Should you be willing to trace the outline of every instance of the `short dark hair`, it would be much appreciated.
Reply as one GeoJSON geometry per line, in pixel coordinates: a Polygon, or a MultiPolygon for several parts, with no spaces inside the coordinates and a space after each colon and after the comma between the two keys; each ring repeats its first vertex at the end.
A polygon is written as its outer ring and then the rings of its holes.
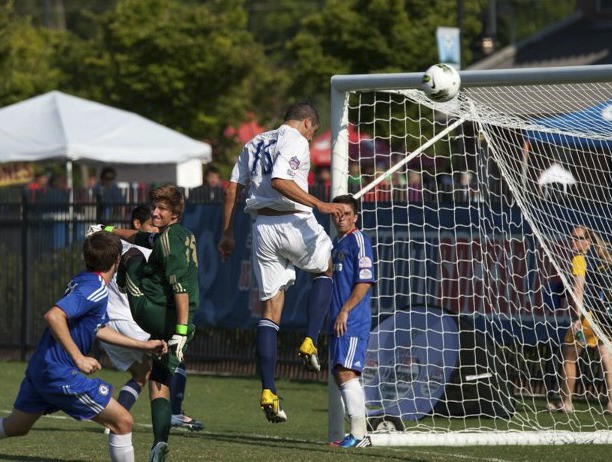
{"type": "Polygon", "coordinates": [[[113,181],[116,177],[116,170],[111,166],[106,166],[101,170],[100,179],[103,180],[107,177],[112,176],[113,181]]]}
{"type": "Polygon", "coordinates": [[[83,244],[83,253],[86,269],[92,272],[105,272],[110,270],[117,261],[121,254],[122,250],[122,244],[120,238],[115,234],[104,231],[99,231],[87,237],[83,244]]]}
{"type": "Polygon", "coordinates": [[[284,120],[285,122],[291,120],[303,121],[307,118],[311,118],[313,122],[316,126],[320,126],[320,121],[318,113],[314,105],[308,101],[299,101],[288,108],[285,115],[284,120]]]}
{"type": "Polygon", "coordinates": [[[179,188],[172,184],[165,184],[150,191],[149,197],[152,204],[163,201],[167,203],[171,211],[175,214],[181,217],[183,213],[185,205],[185,199],[179,188]]]}
{"type": "Polygon", "coordinates": [[[219,168],[212,164],[208,164],[205,169],[205,175],[209,175],[207,174],[212,173],[220,174],[220,172],[219,168]]]}
{"type": "Polygon", "coordinates": [[[352,208],[355,214],[358,214],[359,206],[358,201],[350,194],[347,194],[343,195],[335,196],[332,202],[335,203],[347,204],[348,205],[352,208]]]}
{"type": "Polygon", "coordinates": [[[142,205],[138,205],[132,210],[130,223],[133,227],[133,223],[136,219],[142,223],[146,222],[147,220],[151,218],[151,211],[150,207],[144,204],[140,204],[142,205]]]}

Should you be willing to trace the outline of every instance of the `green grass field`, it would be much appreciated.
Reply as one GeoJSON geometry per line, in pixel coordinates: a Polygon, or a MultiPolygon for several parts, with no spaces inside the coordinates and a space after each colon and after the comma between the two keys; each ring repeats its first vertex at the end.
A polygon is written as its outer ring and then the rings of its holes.
{"type": "MultiPolygon", "coordinates": [[[[169,460],[178,462],[189,461],[287,461],[294,462],[332,461],[337,462],[358,461],[532,461],[545,462],[582,461],[595,462],[612,460],[612,446],[576,445],[537,447],[475,447],[369,448],[345,450],[329,447],[325,444],[327,432],[327,393],[324,384],[298,381],[279,381],[278,385],[289,420],[286,424],[268,424],[258,406],[260,388],[258,379],[189,375],[185,408],[188,413],[203,420],[207,426],[203,432],[171,431],[169,460]]],[[[73,462],[108,461],[107,438],[100,427],[94,423],[74,421],[61,412],[41,418],[27,437],[0,441],[0,461],[38,462],[67,461],[73,462]]],[[[147,393],[145,392],[133,410],[135,425],[133,438],[137,461],[146,461],[152,440],[147,393]]],[[[17,362],[0,362],[2,381],[0,387],[0,418],[9,413],[25,369],[25,364],[17,362]]],[[[118,387],[125,382],[127,374],[104,369],[99,375],[118,387]]]]}

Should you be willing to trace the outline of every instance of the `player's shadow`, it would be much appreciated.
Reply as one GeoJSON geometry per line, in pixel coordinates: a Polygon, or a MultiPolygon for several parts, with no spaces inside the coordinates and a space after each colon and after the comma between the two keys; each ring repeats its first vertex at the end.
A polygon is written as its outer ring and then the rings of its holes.
{"type": "MultiPolygon", "coordinates": [[[[236,435],[230,435],[223,433],[206,432],[187,432],[182,435],[185,437],[192,437],[209,438],[217,441],[261,447],[263,440],[267,446],[282,449],[307,451],[310,454],[315,453],[328,453],[338,451],[338,454],[346,453],[346,450],[329,446],[323,443],[298,439],[285,438],[277,437],[263,438],[260,436],[236,435]]],[[[390,461],[421,462],[425,462],[430,459],[425,459],[407,454],[391,454],[387,451],[380,451],[376,449],[383,449],[370,447],[357,450],[351,450],[350,455],[353,460],[372,461],[377,461],[381,460],[390,461]]]]}
{"type": "MultiPolygon", "coordinates": [[[[0,453],[0,459],[4,462],[58,462],[56,457],[49,458],[45,457],[20,455],[11,455],[0,453]]],[[[88,459],[66,459],[65,462],[89,462],[88,459]]]]}

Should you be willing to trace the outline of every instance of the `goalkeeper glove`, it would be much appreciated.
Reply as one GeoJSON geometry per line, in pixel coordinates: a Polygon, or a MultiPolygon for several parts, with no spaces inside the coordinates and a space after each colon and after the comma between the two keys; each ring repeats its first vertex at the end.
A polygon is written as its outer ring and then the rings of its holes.
{"type": "Polygon", "coordinates": [[[179,334],[174,334],[168,342],[168,349],[175,349],[175,354],[179,362],[183,362],[184,357],[183,350],[186,344],[187,340],[187,336],[179,334]]]}
{"type": "Polygon", "coordinates": [[[102,231],[112,232],[112,229],[114,229],[114,226],[107,226],[103,224],[96,224],[94,225],[90,225],[85,234],[85,237],[88,237],[97,232],[102,231]]]}
{"type": "Polygon", "coordinates": [[[89,227],[85,233],[85,237],[89,237],[90,236],[96,232],[102,231],[104,229],[104,225],[102,224],[95,224],[90,226],[89,227]]]}

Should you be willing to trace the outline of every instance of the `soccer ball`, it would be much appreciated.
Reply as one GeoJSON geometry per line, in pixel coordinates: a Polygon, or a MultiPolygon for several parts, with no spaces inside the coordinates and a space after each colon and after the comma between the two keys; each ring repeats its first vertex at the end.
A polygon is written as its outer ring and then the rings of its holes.
{"type": "Polygon", "coordinates": [[[459,74],[455,68],[447,64],[440,63],[432,66],[427,69],[423,75],[422,80],[422,89],[431,101],[441,102],[445,102],[454,98],[459,92],[461,81],[459,74]]]}

